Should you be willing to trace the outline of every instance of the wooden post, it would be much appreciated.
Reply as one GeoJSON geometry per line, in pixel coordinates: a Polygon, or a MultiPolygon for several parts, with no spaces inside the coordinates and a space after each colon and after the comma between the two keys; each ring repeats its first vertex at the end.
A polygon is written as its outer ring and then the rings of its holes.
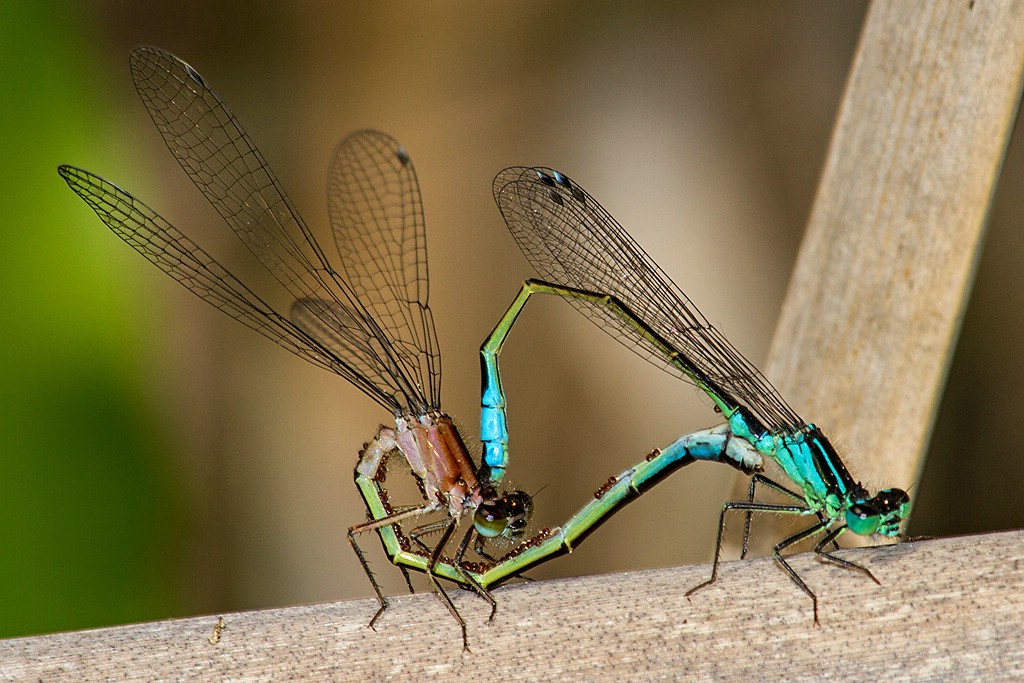
{"type": "MultiPolygon", "coordinates": [[[[936,3],[873,2],[867,16],[806,233],[772,345],[766,373],[797,412],[823,429],[843,453],[852,474],[871,486],[879,483],[909,488],[918,479],[981,248],[988,211],[1018,107],[1024,61],[1024,4],[1010,0],[972,1],[936,3]]],[[[737,499],[747,496],[745,478],[734,488],[737,499]]],[[[757,540],[772,540],[773,534],[762,526],[757,540]]]]}

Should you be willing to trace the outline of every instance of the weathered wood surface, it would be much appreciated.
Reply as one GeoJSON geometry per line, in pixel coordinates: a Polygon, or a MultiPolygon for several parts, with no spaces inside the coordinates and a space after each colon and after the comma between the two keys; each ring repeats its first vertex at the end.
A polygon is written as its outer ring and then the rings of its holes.
{"type": "Polygon", "coordinates": [[[493,623],[486,623],[487,605],[464,591],[454,597],[468,623],[472,653],[463,653],[457,625],[433,594],[396,597],[375,632],[365,627],[377,604],[367,600],[224,615],[218,643],[211,643],[219,615],[0,641],[0,680],[353,680],[770,680],[807,681],[1004,680],[1024,676],[1024,531],[916,542],[886,547],[843,551],[842,557],[863,563],[877,575],[881,587],[858,574],[816,561],[810,553],[797,556],[792,563],[820,596],[820,626],[813,625],[809,601],[770,558],[724,564],[719,583],[687,599],[684,591],[708,576],[708,565],[522,584],[497,590],[499,610],[493,623]]]}

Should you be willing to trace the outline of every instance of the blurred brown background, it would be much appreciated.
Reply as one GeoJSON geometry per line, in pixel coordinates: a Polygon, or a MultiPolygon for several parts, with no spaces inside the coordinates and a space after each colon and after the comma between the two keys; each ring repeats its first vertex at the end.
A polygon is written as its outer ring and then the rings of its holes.
{"type": "MultiPolygon", "coordinates": [[[[188,60],[227,99],[309,223],[329,244],[324,186],[333,145],[354,128],[379,127],[400,139],[417,164],[429,226],[431,299],[444,356],[444,404],[471,437],[478,433],[478,346],[529,273],[490,198],[490,180],[503,166],[545,164],[568,172],[604,204],[753,362],[762,364],[811,202],[866,5],[860,2],[471,3],[5,3],[0,6],[0,75],[4,96],[0,137],[6,225],[2,233],[0,386],[0,637],[177,616],[368,596],[371,590],[343,536],[365,513],[351,479],[357,451],[388,415],[343,380],[305,364],[195,299],[115,239],[55,175],[58,162],[81,165],[134,192],[201,244],[230,251],[233,239],[168,153],[135,94],[128,71],[128,52],[138,44],[156,44],[188,60]]],[[[715,416],[696,392],[628,353],[563,303],[552,300],[531,305],[502,356],[512,431],[511,485],[537,491],[538,524],[555,526],[585,502],[599,484],[685,431],[714,424],[715,416]]],[[[1019,493],[1024,473],[1015,425],[1024,409],[1021,153],[1012,146],[923,481],[878,482],[849,453],[846,464],[868,483],[907,486],[916,500],[911,534],[949,534],[1022,526],[1019,493]]],[[[731,472],[698,466],[670,479],[608,523],[573,555],[530,573],[537,578],[626,570],[710,560],[718,510],[730,490],[731,472]]],[[[372,558],[388,593],[403,591],[402,580],[371,541],[372,558]]]]}

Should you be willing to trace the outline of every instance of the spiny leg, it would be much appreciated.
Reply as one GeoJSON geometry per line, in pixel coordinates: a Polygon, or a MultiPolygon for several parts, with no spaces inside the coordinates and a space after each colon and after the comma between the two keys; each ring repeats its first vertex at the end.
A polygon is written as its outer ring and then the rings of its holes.
{"type": "Polygon", "coordinates": [[[488,621],[492,621],[496,614],[497,604],[491,593],[462,568],[462,562],[470,540],[476,535],[476,531],[474,527],[470,527],[460,544],[458,548],[452,564],[464,579],[467,585],[490,604],[491,610],[488,621]]]}
{"type": "MultiPolygon", "coordinates": [[[[397,565],[401,572],[405,581],[410,594],[415,594],[415,588],[412,583],[410,573],[408,568],[402,565],[397,565]]],[[[397,523],[395,526],[398,527],[397,523]]],[[[423,547],[426,549],[426,546],[423,547]]]]}
{"type": "Polygon", "coordinates": [[[407,567],[399,565],[399,568],[402,573],[410,594],[415,594],[415,589],[411,581],[411,576],[407,567]]]}
{"type": "Polygon", "coordinates": [[[834,540],[848,528],[844,525],[830,531],[814,548],[815,553],[827,561],[842,567],[858,571],[864,574],[876,583],[881,586],[880,582],[869,569],[857,563],[843,559],[823,550],[824,546],[831,541],[837,550],[839,545],[834,540]]]}
{"type": "Polygon", "coordinates": [[[375,576],[362,550],[356,541],[354,534],[357,533],[355,527],[350,527],[347,533],[348,539],[361,565],[371,584],[380,605],[368,624],[369,628],[374,629],[375,623],[389,605],[375,576]]]}
{"type": "MultiPolygon", "coordinates": [[[[821,510],[815,512],[818,520],[817,524],[794,535],[776,545],[774,555],[797,585],[812,598],[814,606],[814,622],[818,624],[816,596],[783,558],[780,553],[782,549],[813,535],[828,526],[829,522],[821,510]]],[[[827,561],[842,567],[859,571],[873,580],[876,584],[881,585],[877,579],[865,566],[837,557],[823,549],[831,542],[834,551],[840,549],[837,539],[847,528],[843,525],[828,532],[814,548],[814,552],[827,561]]],[[[754,504],[756,484],[760,484],[782,494],[801,501],[802,496],[773,480],[757,473],[751,479],[748,502],[754,504]]],[[[747,509],[741,558],[746,557],[752,515],[755,510],[747,509]]]]}
{"type": "MultiPolygon", "coordinates": [[[[830,533],[827,536],[827,540],[819,547],[821,547],[830,542],[832,545],[832,551],[837,551],[841,549],[837,541],[838,533],[830,533]]],[[[816,514],[818,519],[823,525],[827,526],[826,518],[823,512],[819,510],[816,514]]],[[[828,558],[832,556],[828,553],[818,553],[828,558]]],[[[846,529],[845,525],[840,529],[846,529]]]]}
{"type": "Polygon", "coordinates": [[[457,610],[451,598],[441,585],[435,573],[442,551],[449,541],[457,526],[458,520],[452,517],[440,540],[432,552],[426,573],[436,592],[439,597],[459,624],[461,630],[464,650],[469,652],[467,630],[466,623],[457,610]]]}
{"type": "MultiPolygon", "coordinates": [[[[771,479],[760,474],[755,474],[751,479],[748,498],[749,503],[755,503],[755,490],[758,483],[779,493],[799,501],[804,501],[804,497],[788,488],[771,479]]],[[[748,544],[752,520],[753,510],[748,510],[745,516],[745,522],[741,554],[739,559],[745,559],[748,551],[748,544]]],[[[826,524],[826,518],[821,510],[815,512],[816,517],[822,524],[826,524]]],[[[835,535],[831,534],[828,540],[832,542],[834,550],[840,550],[839,544],[835,541],[835,535]]]]}
{"type": "MultiPolygon", "coordinates": [[[[804,502],[804,497],[773,480],[760,474],[755,474],[751,479],[749,487],[748,499],[747,502],[751,504],[755,503],[756,487],[759,483],[763,486],[768,488],[801,502],[804,502]]],[[[748,551],[748,544],[752,520],[753,510],[747,510],[745,517],[745,521],[741,555],[739,559],[745,559],[748,551]]]]}
{"type": "Polygon", "coordinates": [[[810,510],[804,505],[780,505],[741,501],[734,501],[725,503],[721,512],[712,572],[710,579],[688,590],[685,595],[689,598],[695,592],[714,583],[717,579],[717,574],[725,528],[726,514],[732,510],[744,510],[754,512],[771,512],[787,514],[808,514],[810,510]]]}
{"type": "Polygon", "coordinates": [[[432,548],[419,538],[423,536],[441,531],[447,528],[450,524],[450,520],[441,520],[422,525],[415,528],[409,532],[409,537],[421,550],[429,555],[433,552],[434,548],[432,548]]]}
{"type": "MultiPolygon", "coordinates": [[[[774,548],[774,557],[779,562],[790,577],[812,600],[814,625],[819,625],[818,614],[818,603],[817,596],[801,578],[781,554],[784,549],[818,533],[827,526],[827,522],[822,521],[787,538],[777,544],[774,548]]],[[[832,540],[828,538],[829,534],[825,539],[832,540]]]]}
{"type": "MultiPolygon", "coordinates": [[[[819,522],[788,537],[774,546],[773,555],[792,580],[812,601],[814,625],[818,625],[818,600],[816,595],[781,554],[785,549],[819,533],[828,526],[829,522],[821,513],[817,511],[819,522]]],[[[725,515],[729,510],[746,510],[748,516],[754,512],[772,512],[786,514],[807,514],[811,512],[806,506],[790,505],[776,505],[746,502],[734,502],[725,504],[720,519],[719,532],[714,564],[711,578],[689,590],[686,594],[687,598],[698,590],[716,581],[722,539],[724,531],[725,515]]],[[[824,547],[830,543],[835,544],[836,539],[847,527],[842,526],[828,532],[815,546],[814,550],[816,554],[839,566],[860,571],[880,585],[880,583],[868,569],[858,564],[834,556],[824,551],[824,547]]],[[[795,494],[767,479],[768,485],[784,493],[795,494]]]]}
{"type": "MultiPolygon", "coordinates": [[[[475,529],[471,527],[459,546],[455,557],[451,565],[463,580],[464,584],[483,598],[491,605],[491,613],[488,621],[493,620],[496,612],[496,602],[490,592],[485,589],[481,584],[463,569],[461,565],[470,540],[475,535],[475,529]]],[[[424,551],[432,554],[435,550],[425,544],[419,537],[426,534],[433,533],[448,527],[451,523],[443,520],[418,527],[409,533],[409,537],[424,551]]],[[[436,562],[428,566],[428,572],[432,569],[436,570],[436,562]]],[[[487,556],[482,555],[488,559],[492,559],[487,556]]]]}
{"type": "MultiPolygon", "coordinates": [[[[355,535],[375,530],[398,522],[404,519],[428,513],[438,509],[437,504],[422,506],[400,511],[380,519],[352,526],[347,531],[348,539],[358,559],[374,590],[380,606],[368,624],[369,628],[373,629],[376,622],[389,605],[363,551],[355,539],[355,535]]],[[[403,572],[406,576],[407,584],[412,592],[411,580],[403,567],[403,572]]]]}

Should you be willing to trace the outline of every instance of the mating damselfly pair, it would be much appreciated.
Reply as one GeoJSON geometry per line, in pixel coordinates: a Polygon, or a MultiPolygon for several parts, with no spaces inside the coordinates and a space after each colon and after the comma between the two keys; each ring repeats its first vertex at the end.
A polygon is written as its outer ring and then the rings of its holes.
{"type": "Polygon", "coordinates": [[[293,303],[281,313],[157,213],[120,188],[85,170],[65,165],[58,172],[120,238],[198,296],[302,358],[344,377],[394,416],[395,427],[382,426],[360,454],[354,476],[370,518],[349,528],[348,538],[381,604],[370,626],[389,605],[357,540],[362,533],[376,532],[388,556],[409,578],[408,569],[423,572],[461,627],[464,647],[469,643],[465,624],[440,579],[474,591],[497,609],[490,589],[553,557],[569,552],[610,515],[671,473],[696,460],[718,461],[752,475],[748,499],[723,506],[711,579],[689,592],[715,581],[727,512],[745,512],[744,553],[754,511],[815,516],[815,524],[775,545],[775,558],[812,601],[817,622],[817,598],[781,554],[798,541],[821,535],[814,551],[824,559],[875,578],[868,569],[834,556],[824,549],[847,530],[863,535],[896,536],[909,508],[909,496],[893,488],[872,496],[850,476],[822,431],[800,419],[759,371],[736,350],[611,216],[569,177],[547,168],[507,168],[493,180],[494,198],[519,247],[544,280],[528,280],[482,346],[481,456],[475,459],[440,402],[440,353],[429,304],[424,215],[417,177],[409,154],[393,138],[376,131],[355,132],[339,144],[328,176],[330,219],[339,261],[333,263],[299,215],[266,162],[220,97],[192,67],[167,52],[145,46],[132,52],[130,63],[135,86],[167,145],[192,180],[256,258],[272,274],[293,303]],[[534,502],[526,492],[501,490],[509,459],[505,400],[498,364],[499,353],[519,314],[534,293],[563,297],[624,344],[704,390],[727,421],[722,425],[681,437],[610,480],[564,525],[527,537],[534,502]],[[385,481],[391,457],[408,463],[423,497],[410,505],[390,500],[385,481]],[[765,459],[774,460],[793,484],[787,488],[761,474],[765,459]],[[758,485],[792,498],[784,505],[757,501],[758,485]]]}

